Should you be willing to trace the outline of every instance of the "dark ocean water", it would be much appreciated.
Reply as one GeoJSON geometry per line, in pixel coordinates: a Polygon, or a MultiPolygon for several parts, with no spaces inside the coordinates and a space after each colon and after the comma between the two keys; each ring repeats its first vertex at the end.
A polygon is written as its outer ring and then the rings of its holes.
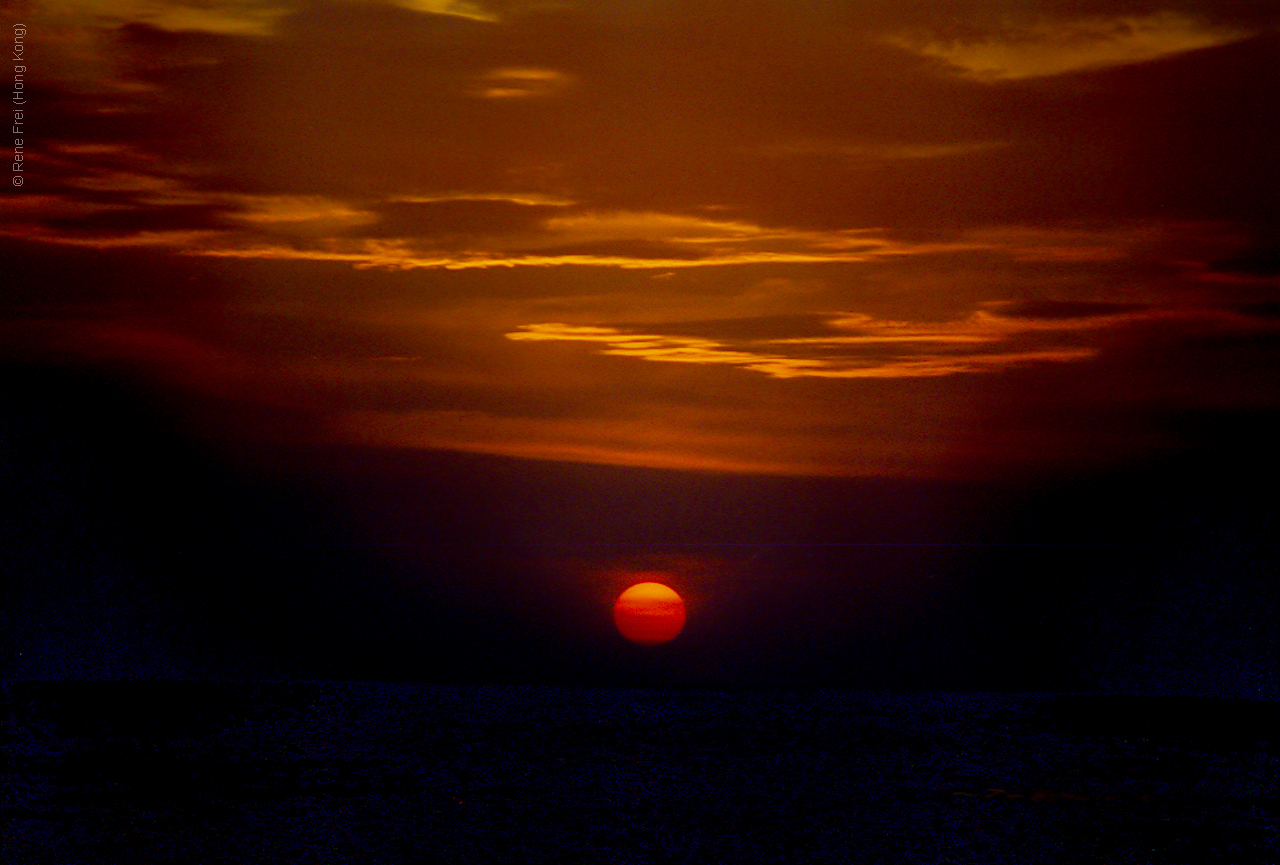
{"type": "Polygon", "coordinates": [[[5,682],[4,861],[19,863],[315,863],[482,862],[1129,863],[1279,863],[1277,704],[1251,701],[1018,694],[959,694],[446,687],[407,684],[188,682],[5,682]]]}

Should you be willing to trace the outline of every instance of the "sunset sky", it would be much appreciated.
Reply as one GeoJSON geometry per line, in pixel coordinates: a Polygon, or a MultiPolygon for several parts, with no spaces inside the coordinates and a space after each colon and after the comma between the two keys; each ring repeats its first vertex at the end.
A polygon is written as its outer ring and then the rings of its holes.
{"type": "Polygon", "coordinates": [[[849,0],[261,0],[10,0],[8,18],[27,27],[23,169],[0,197],[0,359],[4,360],[11,561],[20,587],[6,665],[20,674],[295,671],[301,656],[325,674],[628,680],[631,676],[735,682],[768,655],[779,679],[879,685],[887,668],[908,684],[1180,689],[1238,695],[1277,694],[1273,524],[1280,383],[1280,20],[1271,1],[1156,0],[849,0]],[[607,610],[629,574],[668,570],[689,603],[689,629],[661,658],[612,644],[607,610]],[[129,661],[73,662],[96,633],[129,661]],[[368,646],[384,638],[397,646],[335,659],[314,646],[368,646]],[[477,657],[533,657],[528,670],[477,657]],[[606,661],[568,661],[607,644],[606,661]],[[448,618],[453,637],[421,636],[448,618]],[[81,587],[97,578],[110,604],[81,587]]]}

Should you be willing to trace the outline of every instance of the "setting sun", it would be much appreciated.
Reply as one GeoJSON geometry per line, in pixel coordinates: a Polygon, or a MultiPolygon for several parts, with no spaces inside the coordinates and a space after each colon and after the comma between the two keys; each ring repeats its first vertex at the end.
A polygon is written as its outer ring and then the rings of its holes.
{"type": "Polygon", "coordinates": [[[664,584],[653,582],[642,582],[634,585],[624,591],[617,599],[614,605],[614,618],[619,631],[627,640],[644,645],[654,645],[667,642],[677,637],[683,628],[686,617],[684,602],[678,593],[664,584]]]}

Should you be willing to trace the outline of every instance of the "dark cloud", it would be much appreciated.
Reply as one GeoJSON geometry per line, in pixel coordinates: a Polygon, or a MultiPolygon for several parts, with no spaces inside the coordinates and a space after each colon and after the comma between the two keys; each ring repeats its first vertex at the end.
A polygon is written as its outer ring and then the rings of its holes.
{"type": "Polygon", "coordinates": [[[998,306],[999,315],[1015,318],[1059,320],[1059,319],[1078,319],[1121,315],[1148,309],[1147,305],[1089,301],[1059,301],[1042,300],[1005,303],[998,306]]]}
{"type": "Polygon", "coordinates": [[[189,205],[145,209],[137,208],[115,209],[73,218],[54,218],[46,220],[46,225],[71,237],[97,238],[128,237],[143,232],[205,230],[223,229],[229,227],[225,208],[206,205],[189,205]]]}
{"type": "MultiPolygon", "coordinates": [[[[679,321],[657,325],[663,333],[674,336],[694,336],[718,339],[764,340],[781,338],[831,336],[840,332],[831,325],[831,316],[818,313],[808,314],[764,315],[747,318],[679,321]]],[[[654,324],[619,323],[618,329],[635,333],[642,333],[655,328],[654,324]]]]}
{"type": "Polygon", "coordinates": [[[465,200],[445,200],[425,202],[390,201],[371,208],[380,217],[376,224],[359,232],[366,236],[393,237],[463,237],[469,235],[489,235],[525,231],[535,228],[540,221],[559,211],[560,207],[519,203],[508,201],[465,200]]]}
{"type": "Polygon", "coordinates": [[[1238,274],[1267,278],[1280,276],[1280,246],[1266,246],[1254,248],[1238,255],[1213,261],[1210,265],[1211,269],[1219,273],[1238,274]]]}
{"type": "Polygon", "coordinates": [[[1235,310],[1247,316],[1254,317],[1265,320],[1273,320],[1280,319],[1280,302],[1262,302],[1258,303],[1242,304],[1234,307],[1235,310]]]}

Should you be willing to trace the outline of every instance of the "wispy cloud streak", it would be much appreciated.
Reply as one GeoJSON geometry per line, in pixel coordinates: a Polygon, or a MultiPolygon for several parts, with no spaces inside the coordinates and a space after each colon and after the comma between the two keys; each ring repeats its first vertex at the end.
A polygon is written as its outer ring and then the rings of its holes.
{"type": "Polygon", "coordinates": [[[1210,24],[1179,13],[1166,11],[1142,16],[1095,17],[1068,21],[1045,21],[972,40],[944,40],[922,35],[899,35],[889,41],[923,55],[942,60],[967,77],[991,81],[1033,78],[1144,62],[1189,51],[1230,43],[1251,36],[1250,31],[1237,27],[1210,24]]]}
{"type": "Polygon", "coordinates": [[[881,321],[861,314],[830,319],[832,329],[852,329],[859,332],[820,336],[729,342],[707,338],[631,332],[613,327],[549,323],[525,325],[505,336],[516,341],[574,341],[600,344],[602,354],[669,363],[718,364],[735,366],[777,378],[817,377],[826,378],[890,378],[931,377],[996,371],[1029,363],[1082,361],[1097,355],[1095,347],[1060,345],[1030,347],[1012,337],[1029,333],[1061,333],[1104,326],[1108,321],[1018,321],[982,311],[963,321],[927,324],[881,321]]]}

